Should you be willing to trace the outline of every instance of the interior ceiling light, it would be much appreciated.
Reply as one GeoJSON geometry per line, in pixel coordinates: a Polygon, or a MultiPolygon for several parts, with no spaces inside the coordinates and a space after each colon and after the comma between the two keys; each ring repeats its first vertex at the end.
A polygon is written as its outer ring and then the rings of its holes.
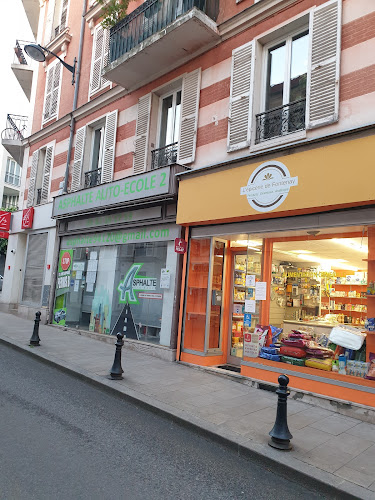
{"type": "Polygon", "coordinates": [[[353,250],[364,253],[368,254],[368,246],[364,244],[360,244],[353,240],[348,238],[341,238],[337,239],[335,238],[331,240],[335,243],[345,246],[353,250]]]}
{"type": "Polygon", "coordinates": [[[291,250],[290,252],[294,254],[294,253],[297,254],[313,254],[314,252],[306,250],[291,250]]]}
{"type": "Polygon", "coordinates": [[[238,240],[232,242],[232,246],[248,246],[250,249],[250,247],[261,246],[263,242],[259,242],[254,240],[238,240]]]}
{"type": "Polygon", "coordinates": [[[297,257],[304,261],[313,262],[320,264],[322,267],[327,268],[333,268],[340,269],[357,272],[359,268],[345,264],[346,261],[343,262],[342,259],[326,259],[318,257],[313,257],[301,254],[300,253],[297,257]]]}

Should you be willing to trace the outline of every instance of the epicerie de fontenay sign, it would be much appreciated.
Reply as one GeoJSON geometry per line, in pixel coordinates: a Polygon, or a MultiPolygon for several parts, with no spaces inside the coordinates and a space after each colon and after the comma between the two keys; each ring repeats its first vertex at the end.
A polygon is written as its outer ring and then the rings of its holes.
{"type": "Polygon", "coordinates": [[[298,177],[291,177],[288,169],[283,163],[276,161],[269,161],[262,164],[255,169],[249,178],[247,186],[241,187],[240,192],[241,195],[246,195],[248,202],[253,209],[259,212],[267,212],[273,210],[281,205],[288,195],[290,188],[298,185],[298,177]]]}

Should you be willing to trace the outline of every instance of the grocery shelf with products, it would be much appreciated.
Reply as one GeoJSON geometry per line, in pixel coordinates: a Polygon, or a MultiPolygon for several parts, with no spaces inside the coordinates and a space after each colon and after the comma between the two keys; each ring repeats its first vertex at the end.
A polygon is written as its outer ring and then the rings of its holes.
{"type": "Polygon", "coordinates": [[[250,254],[234,254],[233,279],[232,312],[231,331],[230,355],[237,358],[243,358],[243,342],[244,332],[253,330],[259,319],[259,302],[256,300],[255,308],[255,312],[251,313],[251,320],[249,324],[246,324],[245,317],[245,300],[255,300],[255,282],[260,281],[261,271],[261,264],[259,255],[254,256],[250,254]],[[250,285],[246,283],[246,276],[254,275],[254,283],[250,285]]]}

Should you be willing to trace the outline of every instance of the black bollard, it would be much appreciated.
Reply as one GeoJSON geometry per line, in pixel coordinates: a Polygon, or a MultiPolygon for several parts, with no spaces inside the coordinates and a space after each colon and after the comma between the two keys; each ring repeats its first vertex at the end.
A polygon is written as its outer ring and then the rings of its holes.
{"type": "Polygon", "coordinates": [[[42,312],[38,311],[35,316],[33,332],[29,345],[32,346],[40,346],[39,329],[39,325],[40,321],[41,313],[42,312]]]}
{"type": "Polygon", "coordinates": [[[123,337],[124,339],[124,334],[118,332],[117,336],[117,340],[115,344],[116,348],[114,362],[110,372],[110,379],[114,380],[118,380],[123,379],[122,373],[124,372],[121,365],[121,360],[122,348],[124,344],[123,337]]]}
{"type": "Polygon", "coordinates": [[[285,375],[281,375],[278,377],[279,387],[276,391],[278,395],[277,412],[275,423],[273,429],[269,433],[271,438],[268,444],[272,447],[282,450],[291,450],[292,448],[290,441],[293,437],[289,430],[287,422],[287,397],[289,396],[290,392],[287,386],[289,382],[289,378],[285,375]]]}

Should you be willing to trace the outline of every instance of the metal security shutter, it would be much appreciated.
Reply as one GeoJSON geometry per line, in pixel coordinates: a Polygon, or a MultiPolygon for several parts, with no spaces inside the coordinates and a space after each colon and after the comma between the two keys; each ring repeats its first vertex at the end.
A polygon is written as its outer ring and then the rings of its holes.
{"type": "Polygon", "coordinates": [[[151,93],[140,98],[138,104],[138,112],[136,129],[135,148],[133,168],[135,174],[143,173],[146,169],[148,152],[148,146],[151,103],[151,93]]]}
{"type": "Polygon", "coordinates": [[[341,34],[341,0],[334,0],[314,9],[310,15],[310,25],[311,39],[310,43],[311,57],[311,70],[309,76],[307,95],[309,96],[309,104],[307,108],[307,120],[308,128],[313,128],[332,123],[338,120],[339,95],[340,56],[341,34]]]}
{"type": "Polygon", "coordinates": [[[29,235],[28,241],[28,245],[23,288],[22,301],[33,304],[37,306],[41,305],[44,273],[46,252],[48,233],[42,233],[40,234],[35,234],[29,235]]]}
{"type": "Polygon", "coordinates": [[[33,205],[34,201],[36,176],[38,167],[39,155],[39,150],[33,153],[32,158],[32,162],[30,175],[28,192],[27,203],[27,207],[29,207],[33,205]]]}
{"type": "Polygon", "coordinates": [[[42,186],[41,197],[41,202],[44,203],[48,202],[49,191],[50,181],[50,176],[52,167],[53,153],[53,146],[48,146],[46,149],[45,161],[44,165],[43,174],[42,186]]]}
{"type": "Polygon", "coordinates": [[[232,51],[232,70],[230,96],[227,150],[229,152],[238,150],[250,146],[250,128],[252,109],[252,94],[254,67],[254,44],[251,42],[232,51]]]}
{"type": "Polygon", "coordinates": [[[181,117],[177,163],[184,164],[192,163],[195,158],[196,142],[197,130],[198,114],[201,80],[201,70],[199,69],[186,75],[183,79],[181,105],[181,117]]]}
{"type": "Polygon", "coordinates": [[[113,174],[115,154],[116,135],[117,129],[117,119],[118,111],[116,110],[107,115],[106,118],[104,141],[104,148],[102,166],[102,183],[109,182],[113,181],[113,174]]]}
{"type": "Polygon", "coordinates": [[[77,191],[81,186],[81,177],[82,169],[84,154],[84,149],[86,132],[86,128],[85,126],[77,130],[76,135],[76,141],[75,146],[73,163],[72,178],[71,191],[77,191]]]}

